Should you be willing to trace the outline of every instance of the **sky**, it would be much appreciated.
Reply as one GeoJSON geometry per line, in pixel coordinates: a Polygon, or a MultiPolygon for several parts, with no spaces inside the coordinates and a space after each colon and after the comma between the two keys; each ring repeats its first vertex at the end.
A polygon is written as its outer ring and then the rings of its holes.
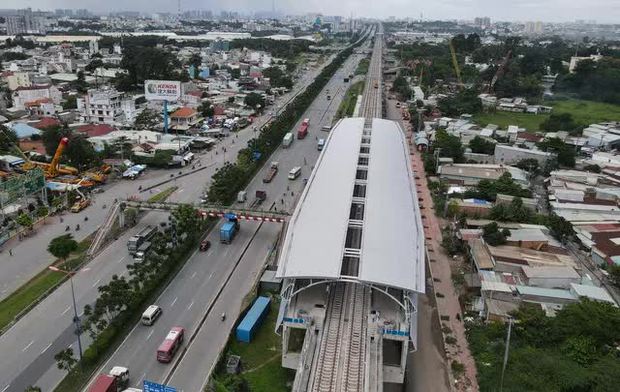
{"type": "MultiPolygon", "coordinates": [[[[552,22],[573,21],[577,19],[595,20],[601,23],[620,23],[620,0],[435,0],[429,1],[411,0],[275,0],[275,10],[290,14],[299,14],[314,12],[330,15],[377,17],[385,18],[390,16],[419,18],[421,13],[425,19],[472,19],[477,16],[490,16],[493,20],[508,21],[545,21],[552,22]]],[[[85,8],[95,12],[104,12],[125,10],[140,11],[163,11],[176,12],[178,2],[174,0],[86,0],[2,0],[0,8],[19,8],[30,7],[34,9],[51,10],[57,8],[85,8]]],[[[216,12],[223,10],[252,12],[272,9],[272,0],[181,0],[181,10],[195,9],[212,10],[216,12]]]]}

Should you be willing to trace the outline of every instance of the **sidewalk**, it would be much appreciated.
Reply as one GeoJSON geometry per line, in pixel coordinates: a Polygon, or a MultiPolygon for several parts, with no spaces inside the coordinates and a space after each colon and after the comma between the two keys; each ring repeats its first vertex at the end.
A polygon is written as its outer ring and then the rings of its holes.
{"type": "MultiPolygon", "coordinates": [[[[416,180],[416,186],[418,194],[425,233],[425,241],[430,259],[430,268],[432,273],[434,292],[444,297],[436,296],[436,302],[442,325],[448,327],[451,331],[450,335],[456,339],[456,344],[445,344],[447,358],[450,366],[454,360],[464,365],[464,371],[459,376],[451,369],[452,376],[455,377],[454,388],[458,391],[478,391],[477,373],[474,359],[469,350],[458,296],[452,283],[451,258],[445,254],[441,246],[441,229],[446,223],[434,213],[433,204],[425,173],[421,155],[416,151],[414,146],[410,146],[412,153],[412,166],[416,180]],[[459,320],[456,314],[460,315],[459,320]]],[[[405,127],[408,136],[410,131],[405,127]]],[[[444,331],[444,340],[447,335],[444,331]]]]}

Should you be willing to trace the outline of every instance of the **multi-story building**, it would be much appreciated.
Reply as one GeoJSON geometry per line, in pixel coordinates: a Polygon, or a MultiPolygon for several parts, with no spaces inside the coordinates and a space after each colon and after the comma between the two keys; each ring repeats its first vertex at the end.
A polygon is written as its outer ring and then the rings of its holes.
{"type": "Polygon", "coordinates": [[[32,84],[28,73],[22,72],[7,72],[5,76],[6,81],[10,90],[13,91],[21,87],[30,87],[32,84]]]}
{"type": "Polygon", "coordinates": [[[80,112],[81,120],[85,122],[113,124],[132,121],[135,114],[135,102],[124,94],[113,89],[90,89],[86,95],[77,99],[77,107],[80,112]]]}
{"type": "Polygon", "coordinates": [[[61,103],[62,95],[60,91],[53,85],[35,85],[37,86],[23,87],[18,87],[13,94],[13,106],[17,109],[22,110],[26,109],[28,103],[39,102],[43,99],[49,99],[52,103],[57,105],[61,103]]]}
{"type": "Polygon", "coordinates": [[[26,23],[24,16],[18,15],[16,16],[10,16],[6,17],[7,29],[7,35],[14,35],[27,34],[26,23]]]}

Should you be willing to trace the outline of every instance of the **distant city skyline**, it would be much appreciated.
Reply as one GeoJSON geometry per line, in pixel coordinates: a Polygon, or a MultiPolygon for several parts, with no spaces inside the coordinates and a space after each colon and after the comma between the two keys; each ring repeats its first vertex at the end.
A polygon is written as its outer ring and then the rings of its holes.
{"type": "MultiPolygon", "coordinates": [[[[392,16],[399,18],[407,17],[418,18],[423,15],[424,19],[441,20],[455,19],[464,20],[487,15],[494,21],[525,21],[568,22],[576,20],[595,20],[600,23],[620,23],[620,1],[616,0],[475,0],[437,0],[433,2],[415,2],[411,0],[342,0],[337,2],[326,0],[311,0],[302,2],[291,0],[275,0],[276,11],[287,14],[304,14],[313,12],[331,15],[386,18],[392,16]]],[[[135,0],[130,2],[115,0],[103,2],[95,0],[4,0],[1,8],[21,8],[30,7],[34,9],[51,10],[58,8],[85,8],[96,13],[106,13],[116,11],[140,11],[145,13],[168,12],[177,13],[177,1],[163,0],[135,0]]],[[[181,10],[211,10],[217,13],[222,10],[250,13],[261,11],[270,11],[272,7],[272,0],[181,0],[181,10]]]]}

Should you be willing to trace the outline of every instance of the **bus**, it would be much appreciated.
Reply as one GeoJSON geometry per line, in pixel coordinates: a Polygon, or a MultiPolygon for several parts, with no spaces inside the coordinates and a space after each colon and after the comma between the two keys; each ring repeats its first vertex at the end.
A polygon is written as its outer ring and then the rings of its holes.
{"type": "Polygon", "coordinates": [[[301,167],[297,166],[299,167],[295,167],[289,171],[288,175],[288,179],[291,180],[295,180],[301,173],[301,167]]]}
{"type": "Polygon", "coordinates": [[[184,336],[184,328],[180,327],[173,327],[159,347],[157,351],[157,361],[165,363],[169,363],[182,344],[184,336]]]}

